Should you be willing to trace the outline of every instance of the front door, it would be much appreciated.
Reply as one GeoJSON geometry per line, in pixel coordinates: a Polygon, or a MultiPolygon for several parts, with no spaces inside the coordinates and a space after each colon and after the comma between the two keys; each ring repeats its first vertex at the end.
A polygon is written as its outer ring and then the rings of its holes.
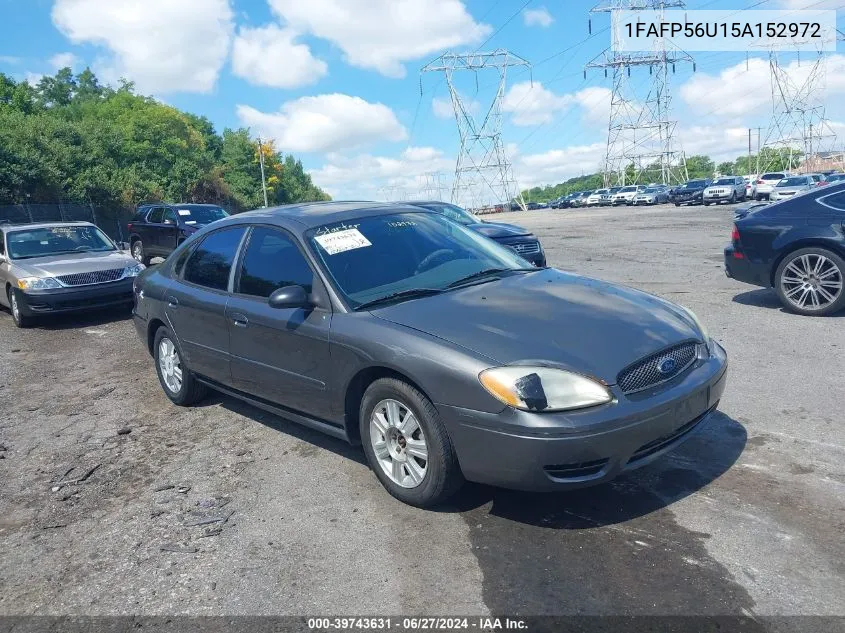
{"type": "Polygon", "coordinates": [[[233,292],[226,309],[229,331],[232,377],[238,389],[288,408],[319,418],[328,418],[331,409],[326,393],[330,362],[329,337],[332,312],[317,307],[280,309],[270,307],[267,300],[275,289],[292,285],[301,285],[310,295],[314,283],[320,283],[301,251],[294,237],[279,229],[259,226],[252,229],[241,259],[240,268],[235,277],[233,292]]]}
{"type": "Polygon", "coordinates": [[[186,365],[194,372],[227,385],[231,384],[229,353],[229,335],[226,314],[226,307],[229,297],[231,274],[240,243],[246,232],[246,228],[239,226],[212,232],[193,251],[184,266],[181,276],[170,285],[166,292],[166,316],[180,344],[186,365]]]}
{"type": "Polygon", "coordinates": [[[158,253],[165,257],[175,249],[177,244],[178,226],[177,218],[173,210],[168,207],[164,207],[162,222],[157,229],[155,248],[158,253]]]}

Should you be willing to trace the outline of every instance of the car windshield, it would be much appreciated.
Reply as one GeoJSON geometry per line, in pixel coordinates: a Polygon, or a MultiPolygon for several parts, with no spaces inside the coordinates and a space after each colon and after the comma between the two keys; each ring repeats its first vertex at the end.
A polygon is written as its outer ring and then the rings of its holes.
{"type": "Polygon", "coordinates": [[[482,220],[468,211],[458,206],[446,203],[439,202],[437,203],[427,203],[423,206],[428,209],[441,213],[447,217],[460,223],[466,225],[482,223],[482,220]]]}
{"type": "Polygon", "coordinates": [[[684,188],[690,188],[688,189],[696,188],[700,188],[706,186],[707,182],[704,180],[694,180],[687,182],[684,186],[684,188]]]}
{"type": "Polygon", "coordinates": [[[193,206],[187,206],[185,207],[177,207],[177,212],[186,224],[209,224],[217,220],[227,217],[228,213],[224,209],[217,207],[193,206]]]}
{"type": "Polygon", "coordinates": [[[647,187],[643,192],[643,193],[647,193],[649,194],[658,192],[660,190],[656,187],[647,187]]]}
{"type": "Polygon", "coordinates": [[[100,230],[93,226],[56,226],[54,227],[43,227],[12,231],[6,234],[7,251],[11,259],[23,259],[78,252],[103,252],[116,250],[114,243],[100,230]]]}
{"type": "Polygon", "coordinates": [[[735,181],[734,180],[733,178],[722,178],[717,180],[712,184],[715,185],[733,185],[735,181]]]}
{"type": "Polygon", "coordinates": [[[631,186],[627,187],[625,187],[620,190],[620,193],[625,193],[637,191],[637,187],[631,186]]]}
{"type": "Polygon", "coordinates": [[[780,187],[789,187],[802,186],[807,184],[806,177],[790,177],[782,180],[775,186],[780,187]]]}
{"type": "Polygon", "coordinates": [[[430,213],[398,213],[359,218],[317,227],[306,233],[307,242],[352,308],[394,297],[398,299],[416,294],[443,292],[466,279],[469,284],[488,275],[492,278],[498,275],[519,274],[537,269],[508,249],[441,215],[430,213]]]}

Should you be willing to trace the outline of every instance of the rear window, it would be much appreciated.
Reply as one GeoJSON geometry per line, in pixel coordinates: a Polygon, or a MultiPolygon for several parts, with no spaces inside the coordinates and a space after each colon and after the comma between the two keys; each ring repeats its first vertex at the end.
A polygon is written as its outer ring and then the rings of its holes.
{"type": "Polygon", "coordinates": [[[769,173],[761,175],[761,180],[780,180],[786,177],[786,175],[782,173],[769,173]]]}

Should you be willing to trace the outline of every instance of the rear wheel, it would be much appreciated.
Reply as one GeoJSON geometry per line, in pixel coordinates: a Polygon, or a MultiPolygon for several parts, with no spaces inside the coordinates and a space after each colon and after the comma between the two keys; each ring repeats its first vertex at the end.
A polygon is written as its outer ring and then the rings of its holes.
{"type": "Polygon", "coordinates": [[[365,453],[370,466],[379,480],[391,495],[408,504],[420,507],[430,507],[441,503],[457,491],[464,481],[452,443],[436,409],[427,397],[408,383],[392,378],[383,378],[372,383],[365,393],[360,406],[360,432],[365,453]]]}
{"type": "Polygon", "coordinates": [[[809,247],[790,253],[779,265],[775,275],[775,289],[781,301],[787,309],[799,314],[821,316],[835,313],[845,307],[845,292],[842,285],[845,280],[845,260],[829,250],[818,247],[809,247]]]}
{"type": "Polygon", "coordinates": [[[154,341],[154,357],[157,374],[163,389],[170,400],[179,406],[189,406],[201,400],[207,393],[207,387],[197,381],[192,372],[184,365],[181,352],[175,338],[169,329],[164,326],[157,330],[154,341]]]}
{"type": "Polygon", "coordinates": [[[12,317],[15,324],[18,328],[29,328],[32,324],[32,317],[23,314],[21,304],[25,301],[21,295],[20,291],[10,287],[7,292],[8,301],[12,317]]]}

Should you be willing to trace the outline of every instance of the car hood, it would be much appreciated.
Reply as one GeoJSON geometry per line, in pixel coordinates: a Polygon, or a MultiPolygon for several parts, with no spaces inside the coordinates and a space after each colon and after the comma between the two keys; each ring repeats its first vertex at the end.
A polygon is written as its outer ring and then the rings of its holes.
{"type": "Polygon", "coordinates": [[[508,277],[441,294],[375,309],[372,314],[385,320],[424,332],[487,357],[495,364],[539,364],[556,366],[599,378],[613,385],[620,370],[637,360],[681,341],[702,338],[692,320],[681,308],[662,299],[630,288],[551,269],[541,271],[508,277]]]}
{"type": "Polygon", "coordinates": [[[47,276],[58,276],[99,271],[120,268],[138,264],[132,257],[121,251],[110,251],[110,252],[65,254],[21,260],[13,260],[14,266],[26,276],[42,277],[47,276]]]}
{"type": "Polygon", "coordinates": [[[478,233],[490,238],[495,239],[530,235],[530,232],[523,228],[518,226],[504,223],[484,222],[466,225],[471,229],[478,233]]]}

